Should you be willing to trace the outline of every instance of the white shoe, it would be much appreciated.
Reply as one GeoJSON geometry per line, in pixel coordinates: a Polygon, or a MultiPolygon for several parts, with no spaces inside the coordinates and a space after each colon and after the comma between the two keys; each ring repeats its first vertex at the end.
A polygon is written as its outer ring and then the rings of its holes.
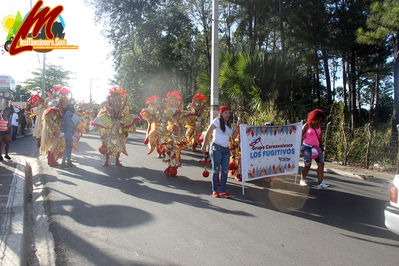
{"type": "Polygon", "coordinates": [[[301,179],[299,185],[302,186],[307,186],[307,185],[306,181],[301,179]]]}
{"type": "Polygon", "coordinates": [[[319,189],[325,189],[329,187],[329,185],[325,184],[323,180],[316,188],[319,189]]]}

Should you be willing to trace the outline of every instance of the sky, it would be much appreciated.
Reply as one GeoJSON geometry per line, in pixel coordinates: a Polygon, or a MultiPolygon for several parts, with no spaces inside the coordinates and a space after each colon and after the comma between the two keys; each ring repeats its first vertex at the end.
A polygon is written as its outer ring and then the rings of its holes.
{"type": "MultiPolygon", "coordinates": [[[[109,83],[114,74],[114,69],[112,63],[112,59],[110,55],[112,48],[102,33],[103,29],[102,25],[96,24],[94,7],[90,6],[83,0],[44,0],[43,5],[53,8],[60,4],[65,8],[61,14],[65,22],[65,37],[70,45],[79,45],[79,50],[56,50],[46,53],[46,64],[60,65],[66,70],[73,72],[72,79],[69,83],[69,87],[72,91],[74,98],[79,101],[82,100],[89,101],[90,89],[90,79],[92,79],[92,96],[93,100],[99,103],[106,100],[107,90],[114,85],[109,83]]],[[[43,54],[34,52],[25,52],[12,57],[7,53],[2,54],[0,51],[0,75],[9,75],[13,77],[17,84],[21,84],[25,80],[32,77],[31,72],[38,68],[42,69],[43,54]]],[[[19,10],[23,18],[30,9],[30,0],[1,0],[0,13],[0,44],[4,44],[8,33],[3,30],[2,22],[4,17],[8,15],[16,15],[19,10]]],[[[32,0],[32,5],[35,5],[36,0],[32,0]]]]}

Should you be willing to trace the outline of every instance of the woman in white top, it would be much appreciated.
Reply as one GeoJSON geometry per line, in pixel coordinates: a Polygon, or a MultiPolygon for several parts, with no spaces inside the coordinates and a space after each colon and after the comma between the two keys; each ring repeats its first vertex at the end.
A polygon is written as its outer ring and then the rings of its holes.
{"type": "MultiPolygon", "coordinates": [[[[230,106],[221,106],[219,112],[219,117],[214,119],[208,129],[206,133],[205,139],[202,148],[202,152],[206,153],[209,135],[213,132],[213,139],[210,145],[210,155],[212,162],[212,188],[214,197],[219,197],[228,198],[232,195],[226,193],[227,173],[228,175],[230,157],[229,140],[230,135],[235,139],[239,131],[239,126],[234,133],[231,125],[231,121],[230,106]],[[217,183],[219,176],[220,169],[221,171],[221,176],[220,193],[218,193],[218,188],[217,183]]],[[[241,123],[238,121],[238,125],[241,123]]]]}

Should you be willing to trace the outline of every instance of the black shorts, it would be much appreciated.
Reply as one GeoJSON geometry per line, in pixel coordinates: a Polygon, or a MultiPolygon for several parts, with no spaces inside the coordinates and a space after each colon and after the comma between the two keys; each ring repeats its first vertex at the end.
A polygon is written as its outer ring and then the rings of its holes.
{"type": "Polygon", "coordinates": [[[0,136],[2,136],[9,135],[9,131],[0,131],[0,136]]]}

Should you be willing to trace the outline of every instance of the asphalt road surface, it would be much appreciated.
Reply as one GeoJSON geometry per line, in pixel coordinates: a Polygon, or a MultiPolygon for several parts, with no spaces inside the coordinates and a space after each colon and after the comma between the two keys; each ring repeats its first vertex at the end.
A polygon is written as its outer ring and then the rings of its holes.
{"type": "MultiPolygon", "coordinates": [[[[246,185],[245,198],[241,192],[241,184],[229,177],[227,191],[233,195],[232,199],[212,198],[210,179],[202,177],[203,168],[197,161],[202,157],[200,153],[183,152],[183,167],[178,169],[178,178],[166,178],[163,171],[167,166],[155,154],[147,155],[148,149],[143,143],[144,133],[130,134],[127,145],[128,157],[121,155],[123,167],[102,168],[104,157],[97,151],[101,141],[98,135],[90,134],[82,138],[78,146],[80,152],[74,152],[72,156],[77,168],[65,169],[44,167],[42,177],[46,184],[48,196],[47,209],[50,216],[51,230],[56,240],[57,265],[399,265],[399,238],[385,228],[383,210],[389,198],[389,181],[378,179],[366,181],[326,173],[326,182],[332,186],[327,190],[316,190],[313,186],[304,188],[293,184],[294,177],[279,177],[268,183],[263,179],[246,185]]],[[[315,172],[311,170],[309,184],[316,185],[315,172]]]]}

